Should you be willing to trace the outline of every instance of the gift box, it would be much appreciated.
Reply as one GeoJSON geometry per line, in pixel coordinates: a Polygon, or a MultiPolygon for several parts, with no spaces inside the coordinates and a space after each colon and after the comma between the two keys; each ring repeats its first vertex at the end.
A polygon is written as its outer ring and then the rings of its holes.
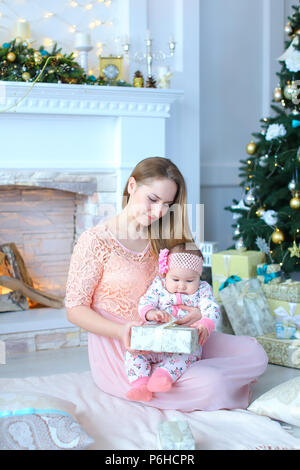
{"type": "Polygon", "coordinates": [[[195,450],[195,441],[188,423],[185,421],[164,421],[159,424],[157,439],[157,446],[159,450],[195,450]]]}
{"type": "Polygon", "coordinates": [[[281,321],[277,322],[276,323],[276,338],[281,339],[296,339],[297,330],[295,326],[292,326],[281,321]]]}
{"type": "Polygon", "coordinates": [[[294,281],[290,279],[275,285],[270,283],[262,285],[264,291],[267,298],[282,300],[287,302],[291,302],[300,303],[300,282],[294,281]]]}
{"type": "Polygon", "coordinates": [[[284,366],[289,367],[300,369],[300,339],[280,339],[276,338],[275,332],[269,334],[263,335],[256,338],[265,350],[268,357],[270,363],[284,366]]]}
{"type": "Polygon", "coordinates": [[[277,284],[281,283],[281,266],[278,264],[260,264],[258,265],[257,266],[257,277],[261,283],[266,284],[277,284]]]}
{"type": "Polygon", "coordinates": [[[217,301],[220,300],[219,289],[225,281],[233,275],[238,277],[244,280],[257,277],[257,265],[265,262],[265,253],[252,250],[241,252],[237,250],[227,250],[212,254],[212,271],[213,293],[217,301]]]}
{"type": "Polygon", "coordinates": [[[267,297],[267,299],[272,315],[278,319],[276,320],[281,320],[287,323],[291,323],[296,324],[300,330],[300,303],[293,302],[289,302],[282,300],[273,299],[267,297]]]}
{"type": "Polygon", "coordinates": [[[199,349],[198,339],[199,339],[197,328],[186,327],[178,325],[174,325],[175,319],[168,323],[160,324],[151,323],[140,326],[135,326],[131,328],[131,349],[158,352],[181,353],[189,354],[194,352],[199,349]]]}
{"type": "Polygon", "coordinates": [[[247,335],[256,337],[271,332],[275,330],[275,320],[271,313],[269,305],[258,279],[254,278],[237,282],[228,286],[220,291],[220,296],[233,330],[236,335],[247,335]]]}

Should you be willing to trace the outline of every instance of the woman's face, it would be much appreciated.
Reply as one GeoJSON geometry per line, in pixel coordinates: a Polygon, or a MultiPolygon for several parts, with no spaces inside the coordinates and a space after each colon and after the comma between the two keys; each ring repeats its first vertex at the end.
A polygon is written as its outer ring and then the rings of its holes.
{"type": "Polygon", "coordinates": [[[156,220],[164,216],[168,211],[170,206],[174,201],[177,190],[177,186],[175,182],[169,179],[165,179],[155,180],[150,183],[137,186],[134,177],[130,177],[128,185],[128,191],[130,195],[130,200],[129,204],[133,214],[138,222],[143,226],[147,226],[156,220]]]}

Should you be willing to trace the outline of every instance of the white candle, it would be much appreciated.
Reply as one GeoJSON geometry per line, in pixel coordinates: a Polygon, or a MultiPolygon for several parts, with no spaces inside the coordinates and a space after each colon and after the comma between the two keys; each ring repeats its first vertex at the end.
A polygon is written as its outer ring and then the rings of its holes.
{"type": "Polygon", "coordinates": [[[23,39],[24,40],[28,38],[30,38],[30,27],[29,22],[23,19],[20,19],[15,23],[14,28],[14,33],[15,37],[19,37],[23,39]]]}
{"type": "Polygon", "coordinates": [[[146,40],[150,40],[151,38],[151,34],[149,29],[147,29],[146,34],[146,40]]]}
{"type": "Polygon", "coordinates": [[[170,35],[169,40],[169,42],[174,42],[174,38],[173,35],[170,35]]]}
{"type": "Polygon", "coordinates": [[[75,48],[82,47],[89,47],[91,44],[91,39],[89,34],[87,33],[83,33],[77,32],[75,38],[75,48]]]}

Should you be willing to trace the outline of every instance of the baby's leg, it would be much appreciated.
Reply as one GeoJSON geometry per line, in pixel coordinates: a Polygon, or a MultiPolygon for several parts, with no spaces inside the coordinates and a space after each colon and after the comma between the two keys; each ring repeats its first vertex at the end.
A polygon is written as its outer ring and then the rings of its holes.
{"type": "Polygon", "coordinates": [[[165,392],[171,389],[174,383],[185,371],[189,366],[201,358],[202,353],[202,349],[199,345],[199,350],[195,353],[189,354],[185,354],[165,353],[163,358],[158,367],[152,375],[147,385],[148,389],[152,392],[165,392]]]}
{"type": "Polygon", "coordinates": [[[131,400],[138,401],[150,401],[152,398],[152,393],[147,389],[147,385],[151,371],[150,355],[143,355],[142,353],[126,351],[125,356],[125,365],[129,382],[131,385],[131,389],[127,392],[126,397],[131,400]]]}

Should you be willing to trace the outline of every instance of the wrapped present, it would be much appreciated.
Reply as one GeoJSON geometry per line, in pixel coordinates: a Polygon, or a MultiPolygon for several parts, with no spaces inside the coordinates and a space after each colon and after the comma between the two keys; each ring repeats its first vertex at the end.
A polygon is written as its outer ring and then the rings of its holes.
{"type": "Polygon", "coordinates": [[[275,320],[271,313],[268,302],[265,296],[258,278],[254,278],[237,282],[228,286],[220,291],[220,296],[233,330],[236,335],[247,335],[256,337],[274,331],[275,325],[275,320]]]}
{"type": "Polygon", "coordinates": [[[297,330],[295,326],[292,326],[281,321],[280,322],[276,322],[275,326],[276,328],[276,338],[281,339],[294,339],[296,338],[297,330]]]}
{"type": "Polygon", "coordinates": [[[139,326],[135,326],[131,328],[131,349],[158,352],[181,353],[189,354],[194,352],[199,349],[198,339],[199,339],[197,328],[187,327],[179,325],[174,325],[175,319],[167,323],[161,324],[152,323],[139,326]]]}
{"type": "Polygon", "coordinates": [[[300,369],[300,339],[280,339],[276,338],[275,332],[272,333],[256,337],[257,341],[262,345],[266,352],[270,363],[284,366],[289,367],[300,369]]]}
{"type": "Polygon", "coordinates": [[[267,298],[282,300],[287,302],[291,302],[300,303],[300,282],[289,279],[289,280],[280,283],[275,285],[270,283],[262,285],[264,291],[267,298]]]}
{"type": "Polygon", "coordinates": [[[269,298],[267,296],[267,300],[272,314],[276,319],[278,321],[282,321],[285,325],[290,326],[296,326],[300,331],[300,303],[290,302],[286,302],[286,301],[269,298]]]}
{"type": "Polygon", "coordinates": [[[252,250],[241,252],[237,250],[227,250],[212,254],[212,274],[213,292],[216,300],[220,300],[219,289],[223,288],[231,282],[230,277],[234,275],[243,280],[252,278],[256,278],[257,274],[256,271],[257,265],[265,262],[265,253],[252,250]]]}
{"type": "Polygon", "coordinates": [[[191,431],[189,425],[186,421],[164,421],[159,424],[157,439],[157,446],[159,450],[195,450],[195,441],[191,431]]]}
{"type": "Polygon", "coordinates": [[[266,284],[276,284],[281,283],[281,266],[278,264],[261,264],[257,265],[257,277],[260,281],[261,283],[266,284]]]}

